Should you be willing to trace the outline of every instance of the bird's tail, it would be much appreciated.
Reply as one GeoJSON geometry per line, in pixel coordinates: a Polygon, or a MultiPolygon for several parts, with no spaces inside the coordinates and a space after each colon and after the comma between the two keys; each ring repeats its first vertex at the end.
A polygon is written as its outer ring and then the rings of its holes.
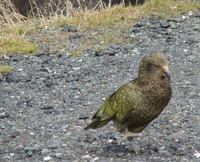
{"type": "Polygon", "coordinates": [[[99,117],[96,118],[88,125],[83,129],[85,130],[92,129],[96,129],[102,127],[103,126],[112,120],[112,118],[108,118],[103,120],[99,117]]]}

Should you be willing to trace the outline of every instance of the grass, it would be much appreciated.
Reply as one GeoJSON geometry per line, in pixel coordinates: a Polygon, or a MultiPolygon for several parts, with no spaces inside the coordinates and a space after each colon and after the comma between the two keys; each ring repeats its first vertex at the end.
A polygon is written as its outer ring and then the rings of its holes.
{"type": "MultiPolygon", "coordinates": [[[[141,6],[132,6],[124,7],[124,5],[120,5],[111,7],[103,7],[99,10],[92,10],[82,9],[76,10],[68,7],[71,5],[66,6],[65,10],[69,11],[69,14],[64,16],[60,10],[59,13],[42,14],[38,9],[38,13],[34,14],[40,17],[32,17],[27,20],[23,22],[19,18],[20,25],[16,22],[13,26],[13,21],[10,20],[7,24],[7,26],[0,30],[0,35],[6,36],[13,35],[12,39],[0,39],[0,53],[11,53],[15,52],[26,53],[31,53],[37,50],[34,44],[28,42],[25,38],[33,33],[31,31],[39,30],[48,26],[52,26],[56,28],[64,24],[69,24],[77,26],[87,35],[80,39],[80,46],[75,48],[71,53],[72,56],[79,56],[85,49],[92,48],[96,50],[103,50],[107,48],[112,44],[124,44],[129,45],[134,41],[130,36],[130,30],[133,23],[143,18],[150,16],[152,13],[165,19],[200,8],[200,2],[196,1],[186,0],[148,0],[141,6]],[[34,23],[36,18],[37,18],[37,23],[34,23]],[[51,15],[47,17],[45,15],[51,15]]],[[[54,43],[52,39],[52,44],[54,43]]]]}
{"type": "Polygon", "coordinates": [[[162,0],[150,0],[144,5],[143,10],[144,15],[149,15],[152,13],[156,14],[156,15],[166,19],[172,17],[189,12],[190,11],[197,10],[195,9],[200,9],[200,3],[199,1],[187,0],[166,0],[168,1],[162,0]]]}
{"type": "Polygon", "coordinates": [[[5,36],[12,35],[24,37],[25,36],[32,33],[32,31],[34,31],[36,27],[36,26],[31,23],[24,23],[26,22],[22,23],[21,25],[19,24],[12,26],[13,25],[9,25],[1,29],[0,28],[0,32],[1,36],[5,36]]]}
{"type": "Polygon", "coordinates": [[[2,54],[6,54],[21,53],[28,54],[33,53],[37,51],[37,47],[32,43],[18,36],[14,36],[12,37],[1,37],[0,40],[0,55],[2,54]]]}
{"type": "Polygon", "coordinates": [[[14,68],[6,65],[0,65],[0,74],[6,74],[10,72],[14,71],[14,68]]]}
{"type": "Polygon", "coordinates": [[[72,17],[66,19],[66,22],[80,26],[87,29],[102,28],[111,28],[116,25],[121,28],[130,23],[132,23],[137,20],[148,16],[152,14],[153,13],[163,18],[167,18],[191,11],[200,8],[200,2],[196,1],[188,0],[147,0],[147,1],[144,5],[140,6],[134,6],[136,7],[131,6],[125,7],[122,5],[112,7],[108,7],[100,10],[101,11],[91,11],[79,12],[77,13],[72,17]]]}
{"type": "Polygon", "coordinates": [[[94,32],[99,31],[100,34],[96,34],[92,35],[92,39],[84,38],[82,47],[85,41],[88,45],[85,47],[92,48],[90,47],[97,48],[94,50],[98,50],[102,51],[112,44],[130,45],[134,40],[130,36],[130,30],[132,25],[139,20],[149,16],[153,13],[156,15],[165,19],[172,17],[200,8],[200,2],[196,2],[188,0],[177,1],[173,0],[148,0],[144,5],[140,6],[134,6],[136,7],[131,6],[125,7],[122,5],[111,7],[105,8],[99,11],[92,11],[80,12],[72,17],[64,20],[68,23],[78,26],[86,32],[90,32],[91,35],[94,32]],[[96,47],[97,43],[101,47],[96,47]]]}

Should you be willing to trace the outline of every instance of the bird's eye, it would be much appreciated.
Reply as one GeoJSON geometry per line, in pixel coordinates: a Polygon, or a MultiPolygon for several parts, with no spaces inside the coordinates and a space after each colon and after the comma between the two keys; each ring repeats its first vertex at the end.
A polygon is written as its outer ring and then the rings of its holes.
{"type": "Polygon", "coordinates": [[[147,69],[146,70],[150,72],[154,71],[158,66],[154,64],[149,63],[147,66],[147,69]]]}

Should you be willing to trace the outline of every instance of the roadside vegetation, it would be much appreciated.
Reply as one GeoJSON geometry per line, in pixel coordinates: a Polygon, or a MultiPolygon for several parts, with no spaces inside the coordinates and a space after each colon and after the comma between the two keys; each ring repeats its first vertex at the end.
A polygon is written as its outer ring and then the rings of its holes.
{"type": "Polygon", "coordinates": [[[10,72],[14,71],[14,68],[10,67],[12,66],[4,65],[0,65],[0,76],[2,74],[6,74],[10,72]]]}
{"type": "MultiPolygon", "coordinates": [[[[43,11],[36,6],[38,5],[33,6],[35,10],[27,17],[20,15],[10,0],[2,0],[0,7],[0,22],[1,26],[0,33],[0,55],[5,54],[22,53],[26,54],[35,53],[38,49],[37,43],[31,42],[28,38],[38,30],[50,27],[57,28],[64,24],[68,24],[76,26],[82,31],[87,34],[84,38],[80,40],[80,46],[75,48],[71,53],[72,56],[77,56],[85,50],[98,44],[100,46],[95,46],[97,51],[101,51],[109,47],[109,45],[116,44],[130,44],[133,40],[130,35],[130,27],[138,20],[147,17],[152,14],[168,19],[167,18],[190,11],[195,10],[200,8],[200,1],[182,0],[147,0],[143,5],[133,6],[125,6],[122,4],[115,6],[105,6],[100,3],[98,9],[74,8],[68,2],[62,10],[58,8],[55,10],[43,11]],[[123,37],[121,33],[126,33],[128,37],[123,37]]],[[[45,42],[45,40],[49,40],[48,35],[44,38],[42,43],[53,43],[54,39],[50,39],[51,42],[45,42]]],[[[60,34],[58,38],[63,37],[60,34]]],[[[52,3],[48,4],[53,6],[53,2],[52,3]]],[[[65,40],[67,37],[65,34],[65,40]]]]}

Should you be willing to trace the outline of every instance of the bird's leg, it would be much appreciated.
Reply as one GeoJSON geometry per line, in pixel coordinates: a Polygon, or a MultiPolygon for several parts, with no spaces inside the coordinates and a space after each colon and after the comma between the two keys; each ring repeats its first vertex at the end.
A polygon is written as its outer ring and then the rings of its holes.
{"type": "Polygon", "coordinates": [[[124,133],[123,131],[123,139],[124,143],[126,146],[125,148],[129,150],[130,152],[134,152],[136,154],[140,152],[140,148],[137,141],[131,142],[133,139],[137,137],[143,135],[140,133],[135,133],[129,132],[127,129],[124,133]]]}
{"type": "Polygon", "coordinates": [[[143,134],[141,133],[135,133],[129,132],[127,129],[123,134],[123,139],[125,140],[132,141],[134,137],[135,138],[139,137],[143,134]]]}

